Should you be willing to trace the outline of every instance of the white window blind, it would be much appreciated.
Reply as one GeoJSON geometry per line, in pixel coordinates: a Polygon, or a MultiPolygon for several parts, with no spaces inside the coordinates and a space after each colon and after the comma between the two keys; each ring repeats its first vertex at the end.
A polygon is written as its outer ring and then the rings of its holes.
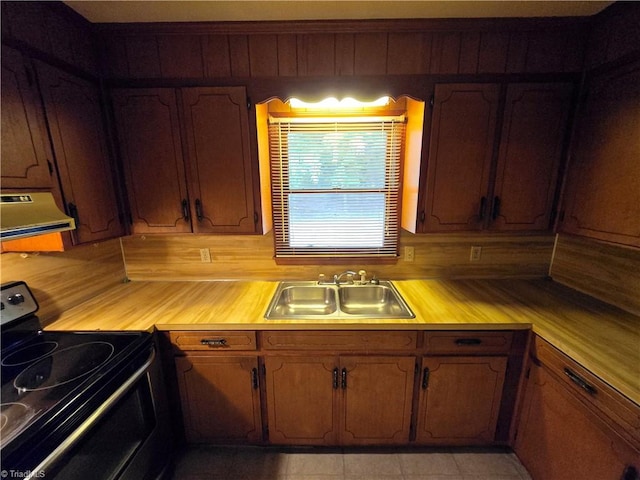
{"type": "Polygon", "coordinates": [[[276,257],[325,256],[364,256],[395,257],[397,253],[401,183],[401,162],[404,145],[405,120],[403,116],[390,117],[348,117],[326,118],[301,117],[287,118],[270,117],[269,128],[272,195],[276,257]]]}

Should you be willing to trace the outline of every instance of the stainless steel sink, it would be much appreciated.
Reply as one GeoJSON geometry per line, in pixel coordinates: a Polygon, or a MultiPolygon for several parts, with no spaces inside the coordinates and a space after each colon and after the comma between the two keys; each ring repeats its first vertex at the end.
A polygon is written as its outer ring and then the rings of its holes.
{"type": "Polygon", "coordinates": [[[329,285],[310,281],[308,282],[280,282],[264,317],[270,319],[368,318],[411,318],[415,316],[391,282],[382,280],[379,284],[329,285]]]}
{"type": "Polygon", "coordinates": [[[273,301],[269,309],[270,316],[287,317],[329,315],[337,311],[337,302],[335,289],[325,286],[305,284],[285,285],[281,284],[273,301]]]}

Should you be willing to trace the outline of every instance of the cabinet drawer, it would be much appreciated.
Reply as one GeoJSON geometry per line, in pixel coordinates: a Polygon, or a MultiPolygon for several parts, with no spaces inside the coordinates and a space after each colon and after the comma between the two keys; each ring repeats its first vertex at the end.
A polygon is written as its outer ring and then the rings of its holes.
{"type": "Polygon", "coordinates": [[[542,365],[550,371],[588,406],[600,412],[622,427],[636,442],[640,442],[640,407],[583,367],[537,335],[534,340],[534,354],[542,365]]]}
{"type": "Polygon", "coordinates": [[[251,331],[171,331],[170,336],[171,342],[175,348],[181,351],[213,351],[222,350],[226,351],[231,350],[256,350],[256,337],[255,332],[251,331]]]}
{"type": "Polygon", "coordinates": [[[307,332],[283,331],[265,331],[260,333],[262,348],[266,350],[303,350],[334,349],[352,352],[374,351],[378,352],[388,350],[392,351],[403,350],[412,350],[416,348],[417,338],[417,332],[413,331],[361,331],[311,331],[307,332]]]}
{"type": "Polygon", "coordinates": [[[433,332],[425,332],[424,343],[425,349],[427,354],[459,354],[463,355],[470,354],[507,354],[510,352],[512,340],[513,332],[495,331],[471,331],[467,332],[455,331],[437,331],[433,332]]]}

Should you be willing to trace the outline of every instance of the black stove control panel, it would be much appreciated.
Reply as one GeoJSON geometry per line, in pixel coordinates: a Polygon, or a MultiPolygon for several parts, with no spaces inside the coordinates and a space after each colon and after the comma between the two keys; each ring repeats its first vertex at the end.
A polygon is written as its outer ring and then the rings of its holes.
{"type": "Polygon", "coordinates": [[[27,316],[32,315],[37,311],[39,307],[37,302],[25,282],[20,281],[2,284],[0,287],[0,308],[1,312],[0,319],[0,323],[3,328],[8,327],[10,323],[27,316]]]}

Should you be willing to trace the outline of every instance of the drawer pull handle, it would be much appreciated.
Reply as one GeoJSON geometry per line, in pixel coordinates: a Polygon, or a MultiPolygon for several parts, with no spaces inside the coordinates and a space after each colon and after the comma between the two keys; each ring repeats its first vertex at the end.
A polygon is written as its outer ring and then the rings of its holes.
{"type": "Polygon", "coordinates": [[[455,340],[455,344],[461,346],[469,346],[480,345],[482,342],[482,340],[477,338],[460,338],[455,340]]]}
{"type": "Polygon", "coordinates": [[[586,392],[591,395],[596,395],[598,390],[591,385],[586,381],[574,372],[568,368],[564,368],[564,373],[568,376],[571,381],[577,385],[586,392]]]}
{"type": "Polygon", "coordinates": [[[341,374],[342,372],[342,381],[341,385],[342,389],[346,389],[347,387],[347,369],[345,368],[343,368],[341,374]]]}
{"type": "Polygon", "coordinates": [[[333,389],[337,390],[339,387],[339,372],[337,367],[333,369],[333,389]]]}
{"type": "Polygon", "coordinates": [[[226,347],[227,345],[227,341],[224,337],[219,339],[201,339],[200,344],[218,348],[219,347],[226,347]]]}

